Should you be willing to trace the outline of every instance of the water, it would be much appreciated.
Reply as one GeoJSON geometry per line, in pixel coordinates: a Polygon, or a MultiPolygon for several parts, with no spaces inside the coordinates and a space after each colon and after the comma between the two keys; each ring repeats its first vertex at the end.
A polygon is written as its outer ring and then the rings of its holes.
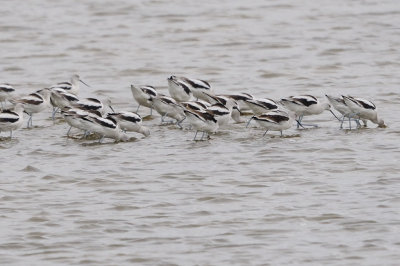
{"type": "MultiPolygon", "coordinates": [[[[93,88],[82,87],[81,96],[110,97],[117,109],[134,111],[136,107],[129,88],[130,84],[149,84],[166,93],[168,75],[173,74],[205,79],[220,93],[249,92],[259,97],[279,98],[291,95],[309,93],[322,99],[326,93],[334,95],[347,94],[373,99],[389,128],[380,129],[371,124],[369,128],[358,130],[340,130],[330,114],[326,113],[315,118],[321,128],[308,130],[288,130],[284,139],[272,133],[263,138],[261,129],[233,125],[204,142],[192,142],[194,133],[171,126],[160,126],[158,118],[144,122],[151,128],[151,136],[145,139],[133,133],[131,142],[114,144],[111,140],[101,145],[89,140],[65,139],[68,127],[59,119],[54,126],[47,112],[34,116],[34,129],[22,129],[14,133],[14,140],[0,140],[1,159],[0,164],[0,265],[75,265],[79,264],[106,265],[141,264],[150,265],[223,265],[285,265],[397,265],[399,260],[399,144],[398,94],[400,57],[400,7],[397,1],[250,1],[207,1],[200,4],[192,1],[115,1],[108,3],[90,0],[73,3],[65,1],[33,0],[20,5],[15,1],[3,1],[0,10],[1,81],[12,83],[20,95],[66,80],[76,72],[93,88]]],[[[142,108],[141,115],[149,114],[142,108]]]]}

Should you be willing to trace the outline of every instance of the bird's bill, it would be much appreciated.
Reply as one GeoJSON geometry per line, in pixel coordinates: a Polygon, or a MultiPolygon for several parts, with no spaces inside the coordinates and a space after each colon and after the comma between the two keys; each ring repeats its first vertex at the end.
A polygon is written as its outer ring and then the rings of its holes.
{"type": "Polygon", "coordinates": [[[90,87],[88,84],[81,80],[79,80],[79,81],[88,87],[90,87]]]}

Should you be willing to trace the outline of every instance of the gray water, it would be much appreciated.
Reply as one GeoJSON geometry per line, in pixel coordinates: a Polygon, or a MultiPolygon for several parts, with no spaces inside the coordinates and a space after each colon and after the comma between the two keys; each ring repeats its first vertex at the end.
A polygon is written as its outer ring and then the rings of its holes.
{"type": "MultiPolygon", "coordinates": [[[[388,125],[384,130],[370,123],[368,128],[356,130],[339,130],[339,125],[328,112],[308,120],[320,124],[318,129],[288,130],[283,139],[273,132],[262,138],[263,130],[234,123],[202,143],[192,141],[195,132],[161,125],[158,116],[144,122],[151,130],[151,137],[145,138],[132,133],[130,142],[116,144],[109,140],[100,145],[94,140],[82,140],[64,137],[68,127],[59,117],[54,125],[48,111],[34,116],[33,128],[16,131],[11,141],[3,131],[0,143],[0,265],[194,265],[398,265],[400,260],[399,131],[400,3],[396,0],[346,1],[162,1],[57,1],[43,0],[21,1],[2,0],[0,10],[0,81],[12,83],[20,96],[64,80],[77,72],[92,88],[81,87],[80,97],[110,98],[118,110],[137,110],[130,91],[130,84],[150,84],[166,94],[167,77],[173,74],[208,80],[217,93],[249,92],[258,97],[279,98],[299,94],[312,94],[323,100],[324,94],[358,96],[373,100],[388,125]]],[[[140,112],[145,117],[150,111],[144,107],[140,112]]]]}

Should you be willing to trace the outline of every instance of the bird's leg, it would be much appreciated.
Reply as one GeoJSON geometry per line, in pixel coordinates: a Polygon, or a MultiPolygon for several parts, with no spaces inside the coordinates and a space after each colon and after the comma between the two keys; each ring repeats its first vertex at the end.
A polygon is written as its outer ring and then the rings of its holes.
{"type": "Polygon", "coordinates": [[[253,115],[249,120],[246,125],[246,129],[248,127],[251,121],[254,117],[253,115]]]}
{"type": "Polygon", "coordinates": [[[267,134],[268,130],[267,129],[263,135],[263,137],[267,134]]]}
{"type": "Polygon", "coordinates": [[[53,107],[52,118],[53,122],[55,119],[55,115],[57,112],[59,108],[57,107],[53,107]]]}
{"type": "Polygon", "coordinates": [[[10,130],[10,139],[12,139],[12,130],[10,130]]]}
{"type": "Polygon", "coordinates": [[[198,131],[197,129],[193,140],[194,141],[195,141],[198,133],[198,131]]]}
{"type": "Polygon", "coordinates": [[[284,131],[280,130],[281,137],[283,137],[283,132],[284,131]]]}
{"type": "Polygon", "coordinates": [[[68,131],[67,132],[67,137],[69,137],[69,134],[72,128],[72,126],[70,126],[68,131]]]}
{"type": "Polygon", "coordinates": [[[103,143],[102,142],[104,138],[104,135],[99,139],[99,143],[103,143]]]}
{"type": "Polygon", "coordinates": [[[137,114],[141,105],[139,104],[137,108],[136,112],[137,114]]]}

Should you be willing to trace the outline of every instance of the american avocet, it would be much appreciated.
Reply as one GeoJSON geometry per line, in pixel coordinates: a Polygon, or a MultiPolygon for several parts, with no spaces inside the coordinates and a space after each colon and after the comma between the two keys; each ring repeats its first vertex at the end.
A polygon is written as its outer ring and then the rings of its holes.
{"type": "Polygon", "coordinates": [[[226,117],[226,118],[221,119],[217,119],[219,123],[220,126],[225,125],[230,121],[230,117],[232,117],[235,121],[236,122],[241,122],[240,115],[240,108],[236,100],[228,95],[213,95],[203,92],[203,95],[207,96],[209,102],[216,104],[221,104],[229,111],[229,115],[227,117],[224,111],[221,108],[220,111],[224,113],[223,117],[226,117]]]}
{"type": "Polygon", "coordinates": [[[104,117],[92,116],[87,116],[83,118],[84,120],[90,122],[85,125],[86,126],[85,130],[89,132],[93,132],[99,134],[101,137],[99,141],[100,143],[105,138],[111,138],[117,141],[125,141],[129,140],[129,139],[128,135],[121,130],[118,124],[113,118],[109,117],[103,118],[104,117]]]}
{"type": "Polygon", "coordinates": [[[28,128],[32,126],[33,124],[32,118],[34,113],[38,113],[50,107],[50,91],[47,87],[46,89],[41,89],[34,93],[32,93],[15,101],[15,102],[23,104],[24,110],[29,116],[28,123],[27,121],[27,126],[28,128]]]}
{"type": "Polygon", "coordinates": [[[0,113],[0,132],[3,131],[10,131],[10,138],[12,138],[12,131],[17,129],[21,127],[23,122],[23,113],[24,109],[22,104],[21,103],[17,103],[14,108],[13,110],[2,110],[0,113]]]}
{"type": "Polygon", "coordinates": [[[157,96],[157,92],[155,88],[153,86],[149,86],[149,85],[137,87],[133,85],[131,85],[131,91],[134,98],[137,102],[139,104],[136,111],[137,113],[139,110],[140,106],[144,106],[150,108],[150,115],[152,115],[152,111],[153,107],[152,108],[153,101],[152,103],[151,99],[157,96]]]}
{"type": "Polygon", "coordinates": [[[246,128],[254,117],[254,116],[269,112],[269,111],[278,110],[279,106],[278,105],[274,100],[267,98],[261,98],[257,99],[246,99],[245,102],[250,110],[255,114],[251,117],[247,123],[246,128]]]}
{"type": "Polygon", "coordinates": [[[161,121],[165,123],[164,117],[168,117],[172,118],[176,120],[176,124],[181,128],[182,128],[181,123],[185,118],[183,111],[184,108],[177,103],[174,99],[168,96],[158,94],[160,95],[156,96],[158,97],[152,98],[153,104],[154,109],[161,115],[161,121]]]}
{"type": "Polygon", "coordinates": [[[217,121],[218,122],[218,126],[221,127],[226,125],[229,123],[231,116],[232,109],[230,110],[224,105],[220,103],[215,103],[206,109],[206,112],[211,113],[217,121]]]}
{"type": "Polygon", "coordinates": [[[211,113],[192,110],[185,109],[184,112],[186,116],[188,121],[191,125],[196,131],[195,135],[193,140],[196,140],[197,135],[199,131],[203,133],[201,139],[202,141],[205,134],[209,135],[211,133],[215,133],[218,129],[218,123],[214,116],[211,113]]]}
{"type": "Polygon", "coordinates": [[[371,120],[370,121],[376,124],[380,127],[385,128],[386,126],[383,119],[379,118],[377,113],[377,109],[375,105],[375,104],[368,100],[360,98],[354,98],[350,96],[342,96],[344,101],[346,104],[351,110],[353,114],[361,119],[371,120]]]}
{"type": "Polygon", "coordinates": [[[297,120],[297,128],[307,126],[319,127],[316,125],[310,125],[302,124],[301,122],[304,116],[316,115],[320,114],[325,110],[330,110],[330,105],[327,103],[321,103],[316,97],[309,95],[302,95],[298,96],[291,96],[287,98],[282,99],[281,102],[286,108],[295,113],[297,120]]]}
{"type": "MultiPolygon", "coordinates": [[[[349,125],[350,130],[351,128],[351,119],[355,119],[354,120],[357,124],[357,126],[361,126],[359,122],[357,117],[352,117],[352,112],[343,99],[344,98],[329,96],[330,95],[325,95],[334,109],[338,111],[342,116],[339,118],[331,111],[332,113],[335,117],[337,119],[341,122],[340,128],[343,128],[344,119],[348,117],[349,125]]],[[[367,120],[363,119],[364,126],[366,126],[367,120]]]]}
{"type": "Polygon", "coordinates": [[[237,102],[239,107],[242,112],[245,111],[250,111],[250,108],[249,108],[247,103],[245,103],[249,100],[252,100],[256,98],[252,95],[248,93],[241,93],[237,94],[225,95],[233,99],[237,102]]]}
{"type": "Polygon", "coordinates": [[[70,93],[67,91],[61,88],[52,88],[51,90],[51,94],[50,101],[53,107],[52,117],[53,121],[55,119],[55,115],[58,110],[71,105],[79,101],[79,98],[74,94],[70,93]]]}
{"type": "Polygon", "coordinates": [[[201,100],[199,100],[195,101],[181,102],[180,105],[187,109],[192,109],[198,111],[203,111],[208,108],[207,107],[211,106],[211,104],[205,101],[201,100]]]}
{"type": "Polygon", "coordinates": [[[206,81],[198,79],[187,78],[185,77],[180,77],[180,78],[184,83],[189,85],[189,89],[190,89],[194,97],[198,100],[203,100],[207,101],[207,97],[203,94],[203,92],[207,92],[209,94],[213,94],[213,91],[210,84],[206,81]]]}
{"type": "Polygon", "coordinates": [[[0,84],[0,99],[1,107],[4,108],[4,105],[5,101],[6,101],[12,97],[12,95],[15,91],[15,90],[11,85],[7,83],[2,83],[4,84],[0,84]]]}
{"type": "Polygon", "coordinates": [[[107,105],[109,109],[113,112],[115,111],[111,105],[111,100],[109,99],[105,100],[104,103],[100,100],[95,98],[83,98],[85,99],[80,99],[80,100],[71,104],[73,107],[77,107],[83,110],[90,111],[98,111],[102,114],[103,114],[107,111],[106,110],[107,105]]]}
{"type": "Polygon", "coordinates": [[[276,111],[271,111],[260,115],[258,116],[254,116],[253,118],[259,125],[265,129],[267,130],[264,134],[264,137],[268,131],[280,131],[282,137],[283,135],[282,131],[288,129],[292,126],[292,120],[290,116],[287,112],[280,110],[274,110],[276,111]]]}
{"type": "Polygon", "coordinates": [[[80,79],[79,75],[75,74],[71,76],[70,82],[62,82],[52,86],[51,89],[55,88],[59,88],[63,89],[68,92],[77,95],[78,93],[80,88],[79,86],[79,82],[80,82],[89,87],[90,87],[89,85],[84,82],[80,79]]]}
{"type": "Polygon", "coordinates": [[[121,112],[109,113],[108,112],[107,117],[110,117],[116,120],[120,127],[123,131],[129,131],[136,132],[142,134],[146,137],[150,135],[150,129],[142,125],[142,119],[140,115],[136,113],[124,111],[119,111],[121,112]]]}
{"type": "Polygon", "coordinates": [[[168,81],[168,90],[172,98],[179,102],[183,102],[188,101],[190,100],[192,96],[192,92],[190,88],[191,87],[187,82],[187,81],[182,79],[175,76],[171,76],[167,79],[168,81]]]}
{"type": "Polygon", "coordinates": [[[99,111],[95,110],[83,110],[79,108],[72,108],[68,106],[65,107],[61,109],[61,114],[63,115],[64,119],[70,126],[70,127],[67,132],[67,136],[69,136],[70,130],[71,132],[72,127],[80,129],[85,131],[84,138],[88,134],[87,129],[91,124],[91,122],[86,119],[83,119],[89,116],[94,116],[101,117],[102,115],[99,111]]]}

